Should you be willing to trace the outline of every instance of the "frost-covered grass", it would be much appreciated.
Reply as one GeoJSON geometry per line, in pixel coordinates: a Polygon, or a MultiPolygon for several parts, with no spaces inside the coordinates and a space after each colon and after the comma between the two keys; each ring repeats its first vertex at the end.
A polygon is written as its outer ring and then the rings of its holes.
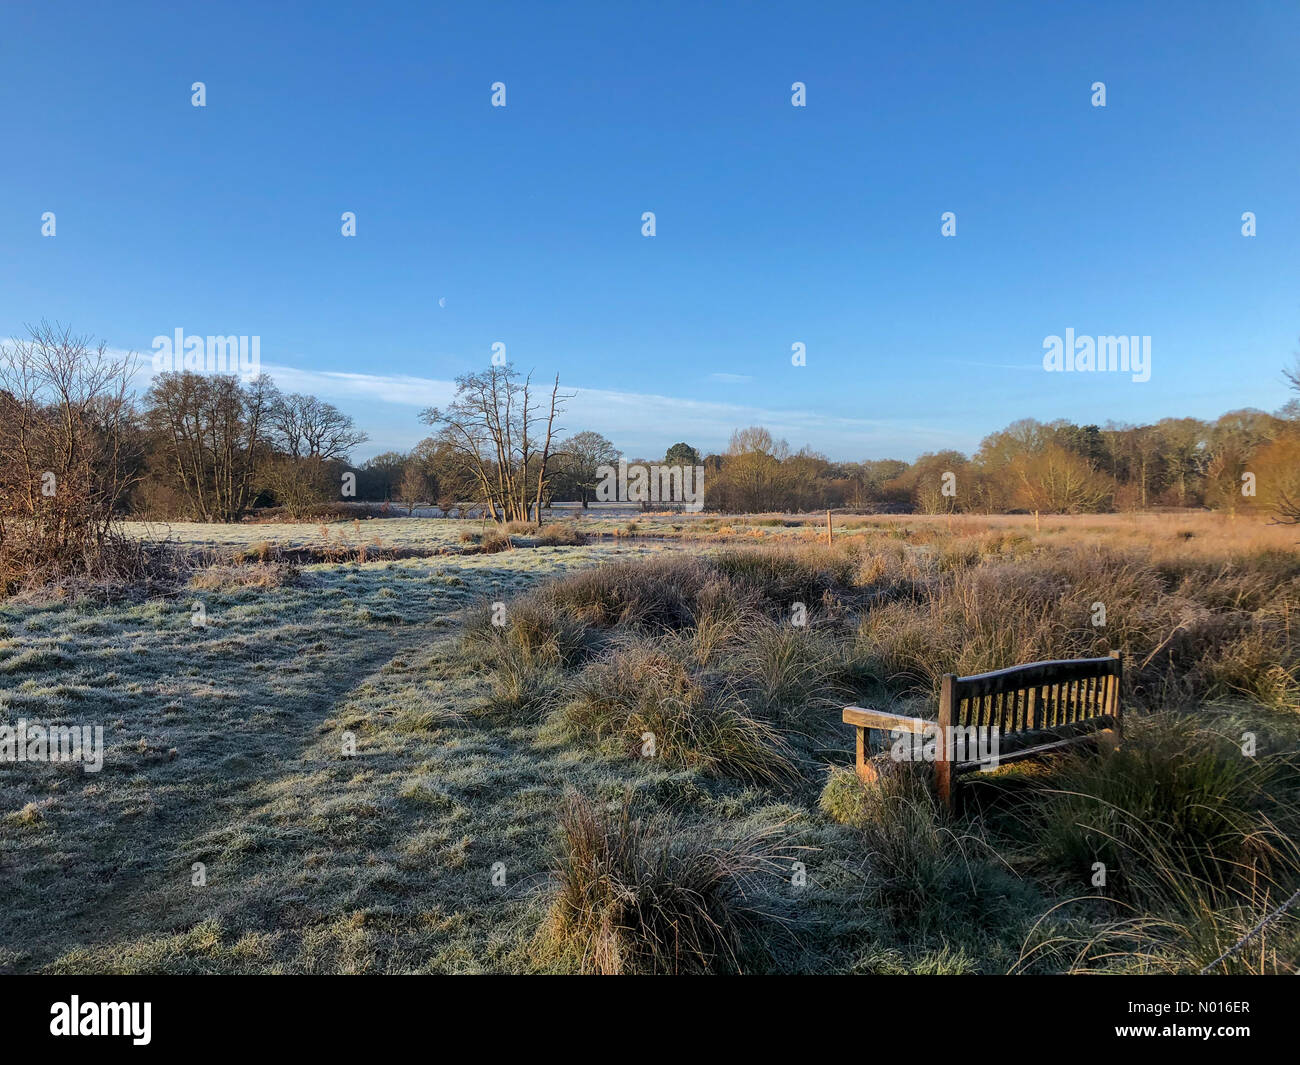
{"type": "MultiPolygon", "coordinates": [[[[1137,547],[1172,556],[1233,556],[1265,550],[1294,551],[1299,534],[1291,527],[1274,525],[1259,517],[1233,517],[1211,512],[1174,511],[1158,513],[1079,515],[937,515],[893,514],[860,516],[837,514],[833,520],[836,540],[863,537],[871,544],[904,543],[922,546],[940,541],[976,542],[981,538],[1016,538],[1041,544],[1104,544],[1114,547],[1137,547]]],[[[465,535],[481,536],[495,527],[482,520],[414,516],[291,523],[126,523],[127,534],[150,539],[168,538],[195,548],[219,551],[252,549],[264,543],[277,547],[342,548],[376,543],[405,552],[433,552],[461,547],[465,535]]],[[[826,514],[784,515],[644,514],[593,509],[587,512],[567,511],[547,524],[571,525],[596,540],[679,540],[703,543],[799,543],[825,540],[826,514]]]]}
{"type": "Polygon", "coordinates": [[[277,587],[200,588],[143,602],[0,603],[0,722],[102,724],[105,737],[104,770],[93,775],[73,765],[0,764],[0,970],[336,970],[494,967],[501,947],[479,910],[486,904],[501,921],[519,910],[530,871],[507,841],[537,816],[529,840],[540,848],[553,808],[527,784],[545,772],[510,732],[468,724],[486,685],[453,651],[457,616],[470,603],[510,598],[546,575],[591,565],[603,556],[636,557],[655,547],[521,549],[490,555],[304,567],[295,583],[277,587]],[[495,893],[487,879],[488,858],[511,863],[510,891],[495,893]],[[357,757],[341,758],[344,731],[356,734],[357,757]],[[206,887],[191,884],[195,862],[206,865],[206,887]],[[193,626],[194,603],[203,603],[206,626],[193,626]]]}
{"type": "Polygon", "coordinates": [[[372,543],[377,539],[383,546],[430,551],[459,545],[462,532],[480,532],[484,527],[480,521],[428,518],[359,518],[354,521],[216,524],[187,522],[127,523],[124,528],[128,535],[150,539],[169,538],[194,548],[220,550],[248,548],[264,543],[280,547],[341,547],[372,543]]]}
{"type": "MultiPolygon", "coordinates": [[[[1225,525],[1162,523],[1086,531],[1081,524],[926,519],[866,520],[834,549],[758,556],[702,538],[598,538],[583,546],[520,547],[492,554],[435,555],[478,522],[393,518],[358,522],[363,535],[428,555],[286,568],[227,565],[198,572],[183,593],[105,602],[27,599],[0,603],[0,722],[103,724],[106,748],[102,773],[53,764],[0,764],[0,971],[299,972],[517,971],[672,967],[672,930],[689,926],[697,949],[680,967],[779,971],[996,972],[1028,968],[1183,966],[1209,957],[1272,900],[1253,897],[1197,915],[1180,901],[1183,926],[1131,927],[1119,903],[1066,901],[1097,894],[1089,883],[1097,802],[1045,798],[1024,808],[1022,790],[1068,782],[1070,792],[1122,799],[1159,830],[1183,808],[1165,792],[1181,787],[1237,818],[1201,830],[1198,853],[1271,837],[1265,818],[1295,798],[1295,677],[1289,623],[1297,585],[1293,550],[1258,541],[1241,551],[1225,525]],[[925,712],[928,679],[904,667],[915,658],[933,666],[1051,646],[1079,654],[1108,633],[1149,664],[1133,668],[1151,701],[1167,657],[1168,691],[1219,701],[1204,721],[1227,737],[1212,749],[1200,733],[1137,729],[1125,759],[1018,770],[980,789],[981,813],[952,822],[919,793],[866,794],[850,771],[853,738],[834,705],[846,688],[925,712]],[[511,654],[466,637],[498,601],[507,605],[511,654]],[[778,733],[712,729],[719,691],[735,711],[778,733]],[[1149,557],[1079,555],[1075,540],[1090,537],[1123,549],[1145,543],[1149,557]],[[639,756],[642,720],[659,721],[667,756],[639,756]],[[1098,594],[1115,597],[1106,634],[1093,632],[1086,608],[1098,594]],[[1257,764],[1233,761],[1243,729],[1258,736],[1257,764]],[[810,606],[808,631],[785,628],[794,599],[810,606]],[[654,892],[639,902],[621,888],[643,876],[654,892]],[[544,682],[505,698],[537,666],[544,682]],[[747,877],[743,908],[733,894],[733,869],[747,877]],[[754,744],[781,744],[775,761],[754,744]]],[[[184,542],[229,554],[258,545],[325,546],[319,525],[172,526],[184,542]]],[[[1115,884],[1162,892],[1176,856],[1122,852],[1115,884]]],[[[1270,972],[1294,969],[1295,922],[1283,922],[1253,965],[1270,972]]],[[[670,536],[678,517],[654,518],[637,528],[670,536]]],[[[332,545],[356,536],[349,521],[329,526],[332,545]]],[[[1139,847],[1138,828],[1115,838],[1139,847]]],[[[1250,863],[1286,857],[1248,851],[1250,863]]]]}

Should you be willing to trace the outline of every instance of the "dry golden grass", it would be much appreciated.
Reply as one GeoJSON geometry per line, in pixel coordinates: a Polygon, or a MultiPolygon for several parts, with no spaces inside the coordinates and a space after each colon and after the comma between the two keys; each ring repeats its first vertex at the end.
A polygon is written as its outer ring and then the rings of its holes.
{"type": "Polygon", "coordinates": [[[561,845],[555,858],[556,888],[540,938],[542,950],[570,954],[580,972],[605,974],[693,974],[741,971],[745,936],[765,916],[755,908],[748,885],[758,874],[778,866],[780,847],[774,847],[770,830],[728,840],[707,838],[664,815],[648,822],[634,816],[629,795],[612,810],[571,792],[560,815],[561,845]]]}
{"type": "MultiPolygon", "coordinates": [[[[330,525],[328,542],[305,526],[194,527],[185,540],[223,560],[179,594],[106,604],[6,601],[0,609],[0,710],[9,716],[120,714],[100,778],[45,771],[0,774],[0,808],[11,853],[0,878],[9,906],[0,920],[0,971],[391,971],[814,972],[1199,971],[1300,884],[1292,841],[1300,839],[1300,657],[1290,616],[1300,607],[1299,531],[1200,513],[1066,518],[837,517],[835,545],[814,544],[822,529],[775,519],[753,544],[746,518],[637,517],[636,539],[483,554],[458,549],[456,534],[482,524],[398,519],[378,524],[389,547],[427,556],[361,561],[356,527],[330,525]],[[923,788],[864,791],[851,770],[853,739],[837,709],[848,702],[934,714],[934,671],[969,672],[1035,658],[1101,653],[1124,650],[1130,727],[1121,757],[1018,766],[969,784],[971,801],[951,816],[923,788]],[[222,874],[197,893],[176,872],[177,859],[221,862],[222,874]],[[165,833],[136,815],[141,787],[178,816],[165,833]],[[793,851],[778,856],[757,834],[788,823],[793,851]],[[65,875],[122,852],[134,857],[91,878],[65,875]],[[1165,709],[1185,731],[1143,727],[1146,709],[1165,709]],[[1092,862],[1109,860],[1111,879],[1103,892],[1089,882],[1092,862]],[[338,755],[342,730],[360,737],[361,760],[338,755]],[[489,886],[486,871],[499,860],[510,870],[506,887],[489,886]],[[191,625],[193,599],[206,602],[209,626],[191,625]],[[691,535],[729,524],[732,543],[691,535]],[[289,893],[309,920],[282,920],[289,893]],[[571,787],[590,799],[575,811],[563,798],[571,787]],[[1089,608],[1102,600],[1107,624],[1093,626],[1089,608]],[[491,625],[495,602],[506,603],[505,625],[491,625]]],[[[1294,916],[1274,923],[1226,971],[1294,972],[1299,939],[1294,916]]]]}

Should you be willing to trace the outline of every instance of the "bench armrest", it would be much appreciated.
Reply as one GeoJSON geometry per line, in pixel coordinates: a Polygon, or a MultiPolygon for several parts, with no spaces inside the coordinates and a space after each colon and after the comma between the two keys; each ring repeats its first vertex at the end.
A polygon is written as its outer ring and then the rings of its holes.
{"type": "Polygon", "coordinates": [[[854,706],[844,707],[842,714],[843,721],[861,728],[914,733],[920,733],[935,723],[924,719],[862,708],[854,706]]]}

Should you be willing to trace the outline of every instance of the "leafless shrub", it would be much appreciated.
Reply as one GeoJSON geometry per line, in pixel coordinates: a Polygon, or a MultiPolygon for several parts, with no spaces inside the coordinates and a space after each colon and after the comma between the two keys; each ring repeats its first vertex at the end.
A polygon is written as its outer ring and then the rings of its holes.
{"type": "Polygon", "coordinates": [[[118,510],[140,470],[139,444],[128,387],[136,364],[133,356],[110,352],[105,345],[46,322],[29,329],[29,337],[0,347],[0,594],[32,583],[77,575],[98,579],[113,579],[147,566],[148,555],[122,538],[115,529],[118,510]]]}

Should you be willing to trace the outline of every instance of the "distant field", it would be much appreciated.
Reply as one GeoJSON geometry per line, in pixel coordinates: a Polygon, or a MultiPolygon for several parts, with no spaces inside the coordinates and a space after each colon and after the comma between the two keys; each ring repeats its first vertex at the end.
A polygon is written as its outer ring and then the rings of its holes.
{"type": "MultiPolygon", "coordinates": [[[[1211,958],[1259,913],[1297,873],[1285,836],[1295,837],[1300,668],[1290,615],[1300,602],[1297,530],[1193,513],[1063,518],[836,517],[836,548],[818,547],[816,518],[667,516],[583,520],[584,531],[613,534],[576,547],[518,547],[494,554],[439,555],[481,522],[396,517],[329,524],[170,525],[172,539],[213,552],[373,541],[429,555],[301,566],[225,564],[195,574],[187,589],[150,599],[0,602],[0,719],[103,723],[108,751],[99,775],[68,766],[0,763],[0,971],[305,972],[514,971],[590,968],[554,908],[564,853],[578,829],[558,827],[568,793],[675,822],[671,836],[710,848],[749,838],[780,841],[754,886],[767,918],[740,939],[738,967],[767,971],[1183,971],[1211,958]],[[979,818],[947,826],[936,811],[896,795],[879,808],[836,768],[852,764],[852,733],[838,721],[844,702],[932,708],[934,671],[970,672],[1029,658],[1091,653],[1111,645],[1126,652],[1134,708],[1180,715],[1134,731],[1131,756],[1103,782],[1088,765],[1007,770],[979,818]],[[1157,891],[1161,861],[1119,851],[1113,901],[1085,879],[1101,837],[1073,828],[1089,815],[1042,798],[1055,820],[1034,821],[1015,796],[1034,785],[1156,804],[1132,812],[1153,825],[1176,815],[1158,801],[1230,811],[1221,824],[1170,824],[1199,846],[1254,866],[1256,890],[1232,881],[1206,889],[1214,905],[1194,920],[1157,891]],[[1242,769],[1233,747],[1244,730],[1258,735],[1262,755],[1242,769]],[[636,754],[646,727],[660,732],[663,748],[654,759],[636,754]],[[1159,787],[1124,791],[1123,773],[1155,774],[1159,787]],[[808,606],[811,625],[790,629],[793,602],[808,606]],[[1105,629],[1088,621],[1096,600],[1110,604],[1105,629]],[[506,603],[504,628],[484,622],[492,603],[506,603]],[[1189,799],[1183,764],[1206,790],[1189,799]]],[[[1244,966],[1254,971],[1294,971],[1299,932],[1287,921],[1244,966]]]]}
{"type": "MultiPolygon", "coordinates": [[[[1094,540],[1145,547],[1167,547],[1199,553],[1237,554],[1262,549],[1295,550],[1300,544],[1300,528],[1267,523],[1255,518],[1233,519],[1219,513],[1190,511],[1182,512],[1082,515],[1046,515],[1036,520],[1033,515],[834,515],[834,536],[873,535],[922,540],[930,536],[972,536],[988,530],[1005,530],[1033,536],[1045,543],[1094,540]]],[[[378,542],[391,547],[433,550],[458,546],[464,533],[481,533],[486,526],[480,519],[397,517],[328,522],[212,524],[196,523],[129,523],[124,527],[135,536],[172,539],[201,548],[250,547],[263,541],[282,546],[316,546],[378,542]]],[[[812,515],[608,514],[596,510],[547,520],[548,524],[573,524],[585,533],[602,536],[704,540],[818,540],[826,538],[826,515],[812,515]]]]}
{"type": "Polygon", "coordinates": [[[387,546],[433,550],[459,545],[461,532],[482,530],[482,523],[466,519],[408,518],[393,517],[331,522],[211,524],[203,523],[126,523],[125,528],[129,534],[150,539],[168,538],[193,547],[211,549],[248,548],[262,542],[289,547],[315,547],[372,543],[377,539],[387,546]]]}

